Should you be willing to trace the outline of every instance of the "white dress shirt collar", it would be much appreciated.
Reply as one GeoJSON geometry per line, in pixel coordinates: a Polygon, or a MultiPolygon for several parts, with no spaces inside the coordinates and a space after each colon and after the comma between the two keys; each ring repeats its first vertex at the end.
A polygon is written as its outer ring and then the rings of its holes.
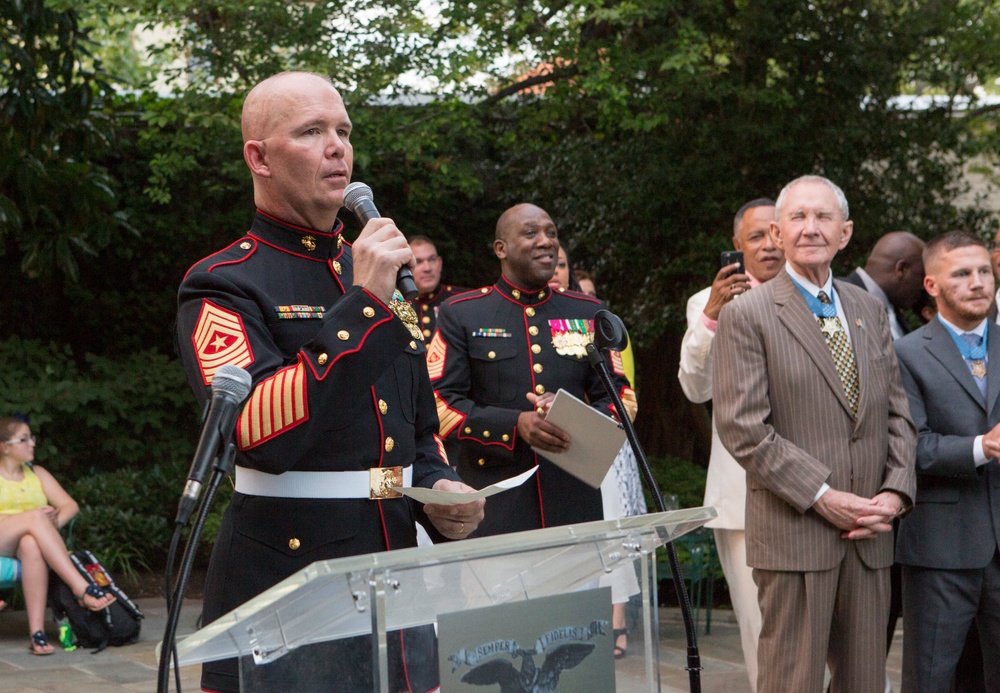
{"type": "Polygon", "coordinates": [[[960,335],[968,332],[980,336],[984,334],[987,327],[988,318],[984,318],[981,323],[971,330],[965,330],[955,325],[947,320],[938,312],[937,319],[943,324],[951,329],[955,334],[960,335]]]}

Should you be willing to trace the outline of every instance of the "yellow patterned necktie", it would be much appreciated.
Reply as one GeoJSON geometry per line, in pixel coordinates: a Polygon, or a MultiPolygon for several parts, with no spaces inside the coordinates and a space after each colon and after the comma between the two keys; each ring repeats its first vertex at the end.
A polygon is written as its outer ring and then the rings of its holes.
{"type": "MultiPolygon", "coordinates": [[[[853,414],[857,414],[859,394],[859,379],[854,355],[845,330],[838,316],[828,318],[818,317],[819,323],[835,362],[836,369],[841,381],[849,404],[853,414]]],[[[819,291],[817,297],[821,304],[831,305],[832,303],[828,295],[823,291],[819,291]]]]}

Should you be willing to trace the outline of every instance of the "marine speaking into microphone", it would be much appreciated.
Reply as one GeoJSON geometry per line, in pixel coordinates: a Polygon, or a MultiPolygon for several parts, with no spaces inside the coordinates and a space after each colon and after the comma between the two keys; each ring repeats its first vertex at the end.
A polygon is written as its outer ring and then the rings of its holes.
{"type": "Polygon", "coordinates": [[[239,413],[250,391],[252,379],[247,370],[231,364],[225,364],[213,375],[210,402],[203,424],[201,434],[178,509],[176,524],[183,525],[187,523],[197,503],[204,482],[214,462],[224,451],[232,436],[239,413]]]}
{"type": "MultiPolygon", "coordinates": [[[[352,182],[345,187],[343,196],[344,206],[356,216],[363,226],[373,219],[382,218],[374,203],[372,190],[369,186],[361,182],[352,182]]],[[[415,299],[419,294],[410,269],[404,265],[397,272],[396,287],[407,301],[415,299]]]]}

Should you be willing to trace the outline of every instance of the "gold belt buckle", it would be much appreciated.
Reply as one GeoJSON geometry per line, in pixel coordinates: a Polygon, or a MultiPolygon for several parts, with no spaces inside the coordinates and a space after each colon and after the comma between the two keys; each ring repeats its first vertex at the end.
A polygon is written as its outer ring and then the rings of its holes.
{"type": "Polygon", "coordinates": [[[403,467],[394,467],[372,468],[369,470],[370,476],[370,493],[369,498],[373,500],[379,499],[402,498],[402,494],[392,488],[403,486],[403,467]]]}

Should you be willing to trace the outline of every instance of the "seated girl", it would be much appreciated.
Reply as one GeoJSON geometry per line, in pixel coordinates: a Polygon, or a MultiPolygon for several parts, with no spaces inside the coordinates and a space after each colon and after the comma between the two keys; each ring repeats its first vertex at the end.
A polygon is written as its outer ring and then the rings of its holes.
{"type": "Polygon", "coordinates": [[[48,471],[32,464],[36,442],[27,424],[15,418],[0,418],[0,556],[15,557],[22,563],[21,584],[26,606],[30,633],[29,650],[35,655],[50,655],[54,650],[44,633],[44,621],[48,590],[49,569],[53,570],[72,590],[81,605],[94,611],[104,609],[116,599],[100,588],[89,583],[75,568],[59,530],[79,512],[79,506],[48,471]]]}

